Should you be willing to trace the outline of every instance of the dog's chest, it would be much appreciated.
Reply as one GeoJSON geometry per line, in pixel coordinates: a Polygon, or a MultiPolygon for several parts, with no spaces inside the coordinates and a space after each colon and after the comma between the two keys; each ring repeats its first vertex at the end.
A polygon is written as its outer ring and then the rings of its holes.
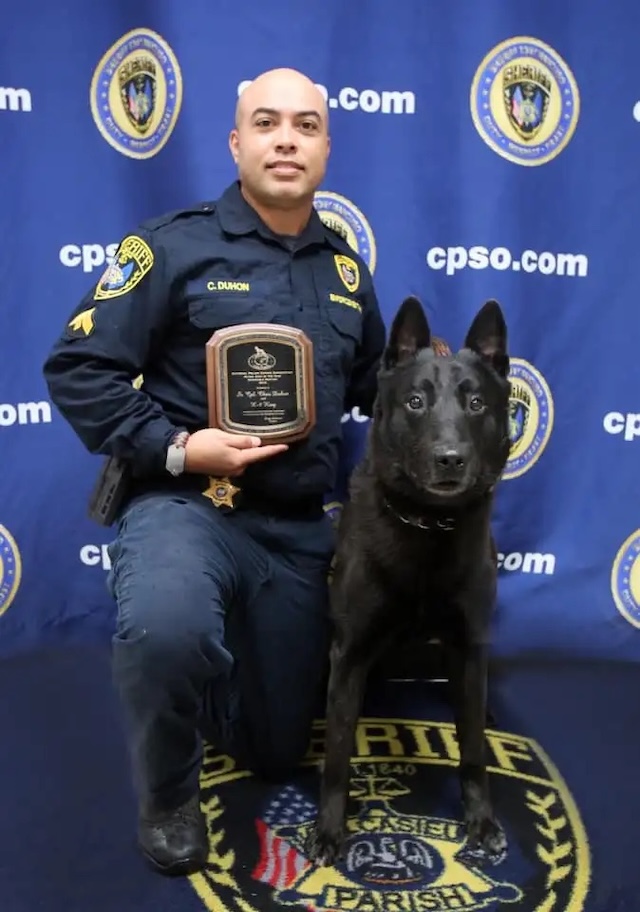
{"type": "Polygon", "coordinates": [[[453,532],[441,531],[435,532],[413,528],[398,530],[395,535],[387,535],[376,550],[379,563],[382,568],[387,587],[421,600],[435,593],[445,596],[453,594],[460,586],[464,560],[457,537],[453,532]]]}
{"type": "Polygon", "coordinates": [[[467,626],[460,596],[465,581],[451,552],[453,542],[427,545],[423,543],[412,548],[403,547],[396,551],[395,561],[386,564],[386,591],[384,601],[387,606],[391,606],[400,628],[411,631],[411,635],[419,638],[430,636],[447,641],[451,637],[458,638],[467,626]]]}

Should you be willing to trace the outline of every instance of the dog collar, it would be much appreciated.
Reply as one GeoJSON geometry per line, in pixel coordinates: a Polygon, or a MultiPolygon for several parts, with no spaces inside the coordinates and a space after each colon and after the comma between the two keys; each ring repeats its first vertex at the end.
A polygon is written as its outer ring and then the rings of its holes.
{"type": "Polygon", "coordinates": [[[453,531],[455,527],[455,519],[451,517],[447,517],[439,519],[429,519],[429,521],[421,517],[407,516],[394,509],[385,497],[384,503],[388,510],[398,519],[405,524],[424,530],[453,531]]]}

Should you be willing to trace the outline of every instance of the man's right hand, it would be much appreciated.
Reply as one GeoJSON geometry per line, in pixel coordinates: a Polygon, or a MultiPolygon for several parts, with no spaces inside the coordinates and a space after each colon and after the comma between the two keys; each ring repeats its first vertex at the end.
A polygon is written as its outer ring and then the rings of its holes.
{"type": "Polygon", "coordinates": [[[249,464],[269,458],[288,449],[287,444],[267,444],[263,445],[259,437],[231,434],[215,428],[206,428],[193,433],[188,440],[185,449],[185,472],[217,477],[222,476],[232,477],[241,475],[249,464]]]}

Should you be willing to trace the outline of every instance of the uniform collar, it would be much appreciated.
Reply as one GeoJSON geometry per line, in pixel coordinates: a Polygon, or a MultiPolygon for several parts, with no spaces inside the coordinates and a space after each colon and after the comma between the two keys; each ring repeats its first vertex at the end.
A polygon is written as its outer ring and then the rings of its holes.
{"type": "MultiPolygon", "coordinates": [[[[239,181],[235,181],[224,192],[216,204],[216,209],[221,227],[227,234],[242,235],[256,232],[266,239],[275,241],[284,246],[289,246],[281,236],[273,232],[262,220],[257,213],[242,196],[239,181]]],[[[324,224],[314,208],[307,224],[297,239],[296,250],[312,244],[323,244],[328,243],[332,246],[338,246],[338,237],[331,237],[331,232],[324,224]]]]}

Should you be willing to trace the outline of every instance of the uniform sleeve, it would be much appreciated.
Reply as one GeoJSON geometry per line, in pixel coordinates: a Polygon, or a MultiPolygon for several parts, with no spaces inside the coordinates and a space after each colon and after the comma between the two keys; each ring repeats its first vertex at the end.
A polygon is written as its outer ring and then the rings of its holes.
{"type": "Polygon", "coordinates": [[[356,406],[363,415],[371,417],[375,398],[377,393],[377,372],[386,342],[386,327],[381,314],[377,297],[371,279],[366,290],[362,296],[363,312],[363,330],[361,343],[355,361],[346,398],[345,407],[349,411],[356,406]]]}
{"type": "Polygon", "coordinates": [[[141,230],[126,237],[121,242],[112,265],[106,269],[97,285],[83,297],[45,361],[43,371],[52,401],[90,453],[119,457],[128,461],[135,475],[153,474],[164,469],[167,444],[177,429],[145,392],[134,387],[133,382],[144,370],[170,319],[170,288],[165,252],[150,232],[141,230]]]}

